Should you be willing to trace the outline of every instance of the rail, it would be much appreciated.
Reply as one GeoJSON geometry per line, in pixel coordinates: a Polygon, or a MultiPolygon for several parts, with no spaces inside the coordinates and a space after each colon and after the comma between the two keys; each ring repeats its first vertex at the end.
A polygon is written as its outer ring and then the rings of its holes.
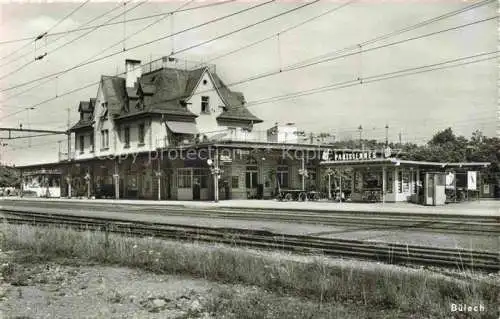
{"type": "Polygon", "coordinates": [[[317,254],[381,261],[393,264],[408,264],[429,265],[465,269],[489,271],[500,271],[500,262],[498,253],[470,250],[428,247],[388,243],[378,243],[355,240],[334,239],[299,235],[280,234],[264,231],[229,228],[203,227],[197,226],[160,223],[151,223],[100,217],[91,217],[75,215],[54,214],[9,210],[2,210],[6,222],[13,224],[29,224],[37,226],[67,226],[80,230],[103,231],[132,236],[144,236],[179,240],[229,244],[256,248],[291,251],[300,253],[317,254]]]}

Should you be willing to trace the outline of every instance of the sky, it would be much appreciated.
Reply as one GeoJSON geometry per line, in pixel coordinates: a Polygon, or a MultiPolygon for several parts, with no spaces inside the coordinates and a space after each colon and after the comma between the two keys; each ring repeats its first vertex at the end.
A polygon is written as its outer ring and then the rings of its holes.
{"type": "MultiPolygon", "coordinates": [[[[50,35],[76,28],[114,8],[112,12],[88,25],[93,26],[103,23],[127,9],[139,5],[125,14],[125,20],[173,11],[183,5],[187,8],[217,3],[213,1],[161,1],[123,2],[68,2],[12,2],[0,4],[0,127],[22,127],[35,129],[66,130],[68,123],[68,107],[72,125],[78,120],[78,102],[96,96],[100,75],[113,75],[124,71],[124,60],[130,58],[146,62],[179,51],[175,56],[181,59],[203,62],[267,37],[271,38],[256,45],[215,60],[216,71],[226,83],[238,82],[270,71],[274,75],[232,86],[231,90],[242,91],[249,102],[405,69],[423,66],[497,50],[497,18],[459,29],[378,49],[371,48],[492,17],[497,14],[497,1],[389,39],[356,48],[358,44],[434,17],[465,7],[479,1],[435,0],[360,0],[356,1],[324,0],[225,37],[188,50],[184,49],[307,3],[303,1],[276,1],[217,22],[134,49],[130,48],[264,2],[238,0],[205,8],[165,15],[163,20],[142,32],[137,31],[160,18],[153,18],[123,23],[124,16],[112,20],[122,23],[90,30],[50,35]],[[343,52],[352,54],[334,60],[286,72],[277,71],[318,56],[354,46],[354,50],[343,52]],[[102,57],[112,53],[116,55],[70,71],[49,82],[40,81],[13,89],[16,85],[70,68],[95,56],[102,57]],[[281,31],[347,3],[342,8],[276,36],[281,31]],[[48,36],[35,43],[31,41],[2,43],[6,41],[38,36],[48,30],[48,36]],[[67,95],[59,95],[87,85],[91,86],[67,95]],[[46,56],[37,62],[34,58],[46,52],[46,56]],[[118,45],[96,55],[113,44],[118,45]],[[71,16],[61,20],[80,6],[71,16]],[[36,104],[35,109],[25,110],[36,104]]],[[[263,131],[276,123],[295,123],[301,131],[330,133],[338,139],[359,138],[358,127],[363,126],[363,138],[385,139],[385,125],[389,126],[389,141],[398,141],[400,133],[403,142],[425,143],[437,130],[451,127],[460,135],[468,136],[477,128],[488,136],[496,136],[498,119],[498,58],[453,68],[351,86],[269,103],[257,104],[248,108],[265,122],[254,127],[263,131]]],[[[3,163],[21,165],[57,161],[59,145],[65,150],[65,135],[1,141],[0,159],[3,163]]]]}

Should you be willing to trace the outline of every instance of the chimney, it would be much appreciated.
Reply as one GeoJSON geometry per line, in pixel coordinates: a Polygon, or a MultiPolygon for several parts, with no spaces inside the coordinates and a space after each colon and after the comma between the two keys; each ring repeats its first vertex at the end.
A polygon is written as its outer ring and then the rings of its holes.
{"type": "Polygon", "coordinates": [[[142,73],[141,61],[139,60],[126,59],[125,61],[126,79],[126,87],[134,87],[135,84],[142,73]]]}

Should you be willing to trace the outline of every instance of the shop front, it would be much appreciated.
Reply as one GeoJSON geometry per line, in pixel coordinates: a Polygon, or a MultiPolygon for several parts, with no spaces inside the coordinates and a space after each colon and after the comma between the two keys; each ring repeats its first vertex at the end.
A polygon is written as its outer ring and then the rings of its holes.
{"type": "MultiPolygon", "coordinates": [[[[467,194],[475,193],[479,187],[477,183],[480,168],[488,167],[489,163],[444,163],[402,160],[392,157],[389,149],[381,151],[355,151],[351,150],[327,151],[327,155],[323,155],[323,160],[320,165],[323,170],[331,169],[335,175],[341,175],[346,171],[350,172],[349,180],[351,181],[349,199],[354,202],[410,202],[428,205],[443,205],[449,201],[449,195],[450,183],[446,182],[447,173],[460,174],[469,178],[468,182],[462,182],[451,184],[454,193],[460,192],[460,184],[467,194]]],[[[346,192],[345,186],[342,192],[346,192]]]]}

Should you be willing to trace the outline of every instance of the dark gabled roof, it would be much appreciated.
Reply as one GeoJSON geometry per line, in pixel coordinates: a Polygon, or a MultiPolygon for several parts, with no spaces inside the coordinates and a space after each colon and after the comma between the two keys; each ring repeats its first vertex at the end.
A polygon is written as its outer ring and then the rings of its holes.
{"type": "Polygon", "coordinates": [[[93,105],[92,107],[89,101],[80,101],[78,109],[78,112],[88,113],[92,113],[93,111],[93,105]]]}
{"type": "Polygon", "coordinates": [[[92,128],[93,120],[86,119],[78,121],[75,125],[73,125],[70,129],[71,132],[84,129],[90,129],[92,128]]]}
{"type": "Polygon", "coordinates": [[[231,91],[215,73],[211,73],[212,79],[214,80],[216,87],[224,102],[226,107],[224,111],[217,119],[245,120],[250,121],[254,123],[259,123],[264,122],[249,111],[245,105],[245,99],[243,93],[239,92],[235,92],[231,91]]]}
{"type": "Polygon", "coordinates": [[[117,77],[102,76],[102,85],[103,93],[108,104],[109,114],[118,119],[131,117],[135,114],[143,114],[147,113],[171,115],[176,116],[197,117],[181,103],[191,96],[205,72],[209,73],[219,94],[225,106],[224,111],[218,118],[239,121],[258,123],[263,122],[244,107],[245,101],[242,93],[231,91],[216,74],[209,71],[205,66],[194,70],[185,70],[170,68],[164,68],[144,74],[139,78],[134,88],[126,88],[125,79],[117,77]],[[142,100],[137,104],[137,99],[142,96],[142,100]]]}

